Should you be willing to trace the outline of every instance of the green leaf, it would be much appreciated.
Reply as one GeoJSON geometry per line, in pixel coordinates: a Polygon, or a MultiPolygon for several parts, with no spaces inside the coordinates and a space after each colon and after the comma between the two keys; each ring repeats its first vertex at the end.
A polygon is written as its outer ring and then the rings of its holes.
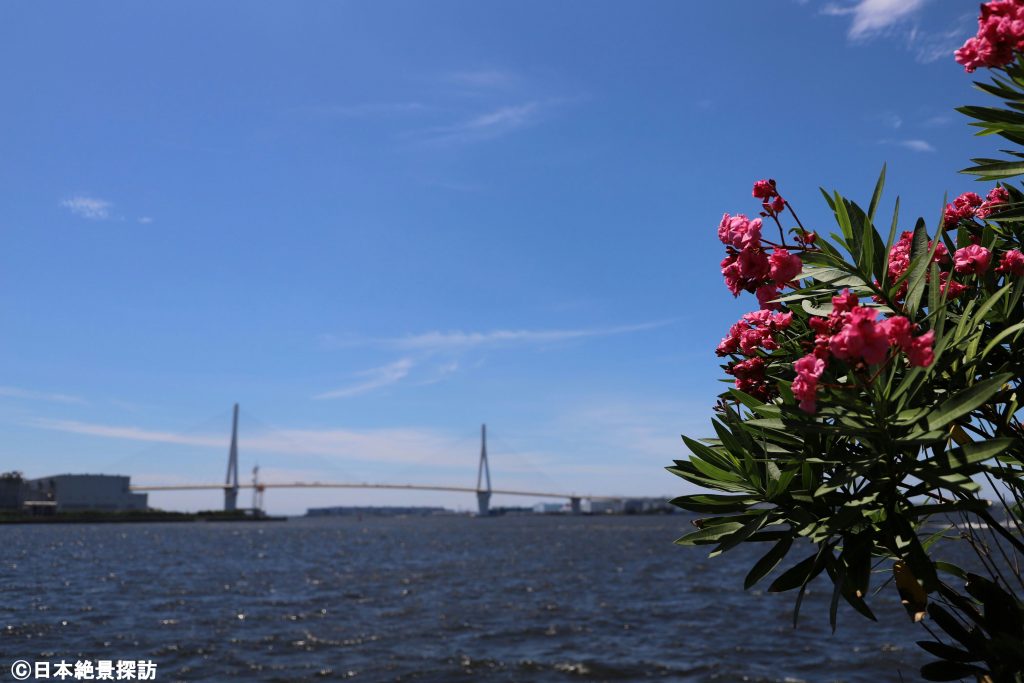
{"type": "Polygon", "coordinates": [[[925,462],[940,462],[944,467],[954,470],[960,469],[979,462],[995,457],[1017,442],[1017,439],[1006,437],[1000,437],[972,443],[951,449],[925,462]]]}
{"type": "Polygon", "coordinates": [[[1003,161],[1005,162],[985,163],[978,164],[961,170],[961,173],[979,176],[978,180],[986,181],[997,180],[1002,180],[1019,175],[1024,174],[1024,161],[1003,161]]]}
{"type": "Polygon", "coordinates": [[[744,524],[737,522],[728,522],[707,527],[683,536],[674,542],[679,545],[696,545],[709,544],[717,542],[722,538],[743,528],[744,524]]]}
{"type": "Polygon", "coordinates": [[[912,316],[917,312],[924,290],[926,275],[930,258],[928,246],[928,237],[924,220],[919,218],[915,226],[912,242],[911,255],[911,263],[908,278],[908,292],[905,304],[908,314],[912,316]]]}
{"type": "Polygon", "coordinates": [[[788,536],[782,538],[762,557],[758,561],[749,572],[746,576],[744,582],[744,589],[749,589],[775,568],[788,552],[792,544],[792,537],[788,536]]]}
{"type": "Polygon", "coordinates": [[[989,379],[978,382],[944,402],[929,413],[926,419],[928,430],[933,431],[940,429],[956,419],[968,413],[983,404],[999,391],[1006,382],[1013,377],[1013,373],[1002,373],[989,379]]]}
{"type": "Polygon", "coordinates": [[[741,495],[703,494],[698,494],[679,497],[672,499],[670,503],[688,511],[701,513],[724,514],[744,511],[761,502],[759,498],[741,495]]]}
{"type": "Polygon", "coordinates": [[[784,572],[768,587],[768,592],[784,592],[804,585],[816,576],[824,567],[824,563],[816,564],[821,554],[816,552],[784,572]]]}

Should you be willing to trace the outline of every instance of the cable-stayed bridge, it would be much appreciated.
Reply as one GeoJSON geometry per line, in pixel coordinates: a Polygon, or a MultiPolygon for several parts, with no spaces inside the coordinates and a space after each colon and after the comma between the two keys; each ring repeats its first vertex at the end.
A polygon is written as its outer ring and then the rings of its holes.
{"type": "Polygon", "coordinates": [[[530,491],[492,488],[487,449],[486,425],[481,426],[481,448],[476,486],[409,484],[405,483],[309,482],[260,482],[254,477],[253,483],[240,483],[238,475],[238,419],[239,405],[234,404],[231,439],[229,447],[227,471],[224,483],[165,484],[146,484],[130,486],[131,491],[141,492],[222,490],[224,494],[224,509],[230,512],[237,509],[238,494],[241,489],[253,489],[255,494],[254,500],[261,500],[263,492],[268,489],[376,489],[472,493],[476,495],[479,515],[489,514],[491,495],[500,495],[560,499],[568,501],[573,512],[580,513],[582,501],[611,501],[622,500],[626,496],[580,494],[545,491],[530,491]]]}

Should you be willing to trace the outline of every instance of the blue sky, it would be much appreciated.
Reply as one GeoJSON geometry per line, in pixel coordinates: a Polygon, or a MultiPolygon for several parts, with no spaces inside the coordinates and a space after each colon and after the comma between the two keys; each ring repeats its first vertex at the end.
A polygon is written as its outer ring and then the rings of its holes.
{"type": "MultiPolygon", "coordinates": [[[[242,403],[242,474],[259,462],[265,479],[475,484],[479,423],[488,422],[495,486],[634,495],[677,495],[685,485],[661,469],[685,452],[678,434],[705,435],[720,374],[713,347],[739,315],[757,305],[750,296],[734,301],[721,283],[716,227],[723,211],[757,213],[749,191],[754,180],[773,176],[809,227],[831,230],[819,185],[866,201],[882,163],[889,163],[887,204],[900,194],[905,227],[923,213],[933,225],[945,195],[980,188],[956,171],[994,144],[974,137],[953,106],[984,100],[950,55],[972,32],[978,3],[899,0],[848,2],[618,3],[614,2],[237,2],[5,4],[0,8],[0,65],[6,105],[0,109],[0,236],[0,467],[38,476],[66,471],[127,473],[140,483],[223,480],[232,402],[242,403]]],[[[471,498],[460,494],[272,491],[265,501],[272,512],[293,513],[328,504],[433,504],[470,508],[471,498]]],[[[152,504],[180,510],[219,506],[217,492],[151,495],[152,504]]],[[[494,504],[528,504],[534,501],[496,498],[494,504]]]]}

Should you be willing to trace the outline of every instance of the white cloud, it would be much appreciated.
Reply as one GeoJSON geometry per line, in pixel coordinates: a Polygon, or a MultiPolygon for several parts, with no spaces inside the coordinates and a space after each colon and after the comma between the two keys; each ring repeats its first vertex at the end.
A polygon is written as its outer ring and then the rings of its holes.
{"type": "Polygon", "coordinates": [[[878,141],[878,144],[891,145],[902,147],[918,153],[932,153],[937,150],[932,144],[925,140],[919,139],[883,139],[878,141]]]}
{"type": "Polygon", "coordinates": [[[433,128],[425,132],[423,140],[433,143],[454,143],[482,141],[500,137],[535,123],[543,106],[541,102],[533,101],[517,105],[504,106],[452,125],[433,128]]]}
{"type": "Polygon", "coordinates": [[[916,152],[934,152],[937,150],[929,142],[919,139],[908,139],[895,141],[892,143],[901,146],[916,152]]]}
{"type": "Polygon", "coordinates": [[[416,371],[415,385],[422,386],[438,383],[465,369],[479,368],[484,359],[478,358],[476,362],[463,363],[463,356],[471,352],[518,346],[536,346],[553,345],[591,338],[620,335],[655,329],[671,324],[673,319],[614,327],[552,330],[495,330],[484,332],[462,331],[433,331],[400,337],[382,338],[365,338],[352,335],[319,335],[318,342],[325,349],[332,349],[365,346],[394,349],[409,355],[387,365],[358,373],[365,380],[316,395],[313,399],[329,399],[353,397],[397,383],[416,371]]]}
{"type": "Polygon", "coordinates": [[[498,330],[486,332],[469,332],[457,331],[445,332],[435,331],[403,337],[381,340],[384,344],[402,349],[417,350],[459,350],[477,347],[513,344],[535,344],[554,343],[584,338],[618,335],[663,327],[673,321],[657,321],[648,323],[616,327],[567,330],[498,330]]]}
{"type": "Polygon", "coordinates": [[[949,125],[953,121],[953,117],[949,114],[940,114],[931,116],[923,121],[922,125],[929,128],[942,127],[949,125]]]}
{"type": "Polygon", "coordinates": [[[414,361],[410,358],[402,358],[390,364],[357,373],[360,376],[368,377],[366,380],[344,387],[325,392],[314,396],[314,399],[331,399],[352,397],[372,391],[398,382],[407,376],[414,365],[414,361]]]}
{"type": "Polygon", "coordinates": [[[948,59],[952,60],[954,51],[962,45],[969,32],[962,27],[972,18],[968,14],[958,22],[958,27],[945,31],[923,31],[913,30],[908,37],[908,44],[915,54],[916,62],[927,64],[943,59],[948,59]]]}
{"type": "Polygon", "coordinates": [[[113,205],[111,202],[101,199],[84,195],[77,195],[60,201],[60,205],[66,208],[74,214],[90,220],[105,220],[110,218],[110,211],[113,205]]]}
{"type": "Polygon", "coordinates": [[[30,390],[9,386],[0,386],[0,396],[33,400],[39,400],[63,403],[85,403],[84,399],[76,396],[59,393],[52,393],[30,390]]]}
{"type": "MultiPolygon", "coordinates": [[[[374,430],[324,429],[272,429],[260,433],[239,435],[239,448],[244,451],[294,456],[318,456],[345,461],[375,463],[412,463],[429,462],[433,466],[464,466],[468,463],[475,465],[475,455],[480,451],[476,439],[456,438],[436,431],[414,428],[387,428],[374,430]]],[[[102,438],[221,449],[227,448],[229,441],[228,433],[214,435],[180,434],[131,426],[108,425],[68,420],[38,419],[28,423],[35,428],[102,438]]]]}
{"type": "Polygon", "coordinates": [[[901,116],[893,112],[879,112],[868,117],[872,120],[876,121],[889,128],[898,129],[904,124],[901,116]]]}
{"type": "Polygon", "coordinates": [[[851,41],[863,41],[882,36],[903,39],[908,50],[914,53],[917,62],[925,64],[942,59],[952,59],[952,53],[971,32],[970,27],[975,15],[968,13],[963,14],[943,31],[936,28],[922,29],[918,24],[917,15],[929,0],[851,0],[843,4],[831,3],[822,7],[821,14],[832,16],[850,16],[851,20],[848,36],[851,41]]]}
{"type": "Polygon", "coordinates": [[[852,40],[860,40],[879,33],[911,17],[925,5],[926,0],[860,0],[852,5],[828,4],[822,10],[823,14],[834,16],[853,16],[847,36],[852,40]]]}
{"type": "Polygon", "coordinates": [[[155,220],[151,217],[147,216],[142,216],[137,219],[138,223],[143,224],[150,224],[155,220]]]}

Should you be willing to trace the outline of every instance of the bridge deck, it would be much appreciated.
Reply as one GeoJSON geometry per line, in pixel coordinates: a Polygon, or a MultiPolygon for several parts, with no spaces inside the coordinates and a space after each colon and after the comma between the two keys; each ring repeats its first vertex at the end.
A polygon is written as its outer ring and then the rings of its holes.
{"type": "MultiPolygon", "coordinates": [[[[340,482],[292,482],[290,483],[261,483],[257,486],[263,489],[278,488],[323,488],[346,489],[391,489],[474,493],[481,492],[477,488],[458,486],[403,484],[348,483],[340,482]]],[[[491,489],[490,494],[529,497],[570,499],[575,498],[593,500],[621,500],[628,497],[620,496],[525,491],[498,489],[491,489]]],[[[223,490],[230,488],[222,484],[193,484],[163,485],[156,484],[152,485],[130,485],[130,490],[137,492],[178,491],[195,490],[223,490]]],[[[255,488],[252,483],[239,483],[238,488],[255,488]]]]}

